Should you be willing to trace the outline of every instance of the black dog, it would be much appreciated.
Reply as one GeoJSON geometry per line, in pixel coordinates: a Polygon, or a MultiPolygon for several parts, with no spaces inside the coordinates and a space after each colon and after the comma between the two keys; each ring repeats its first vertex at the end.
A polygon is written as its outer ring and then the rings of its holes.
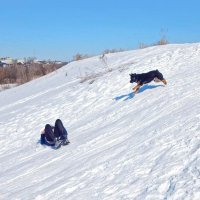
{"type": "Polygon", "coordinates": [[[134,87],[133,88],[134,92],[137,93],[137,92],[142,85],[150,82],[153,80],[156,82],[160,82],[160,81],[164,83],[166,86],[167,82],[163,77],[162,73],[161,73],[157,70],[153,70],[155,71],[151,71],[147,73],[138,74],[134,73],[135,74],[130,74],[130,79],[131,77],[130,83],[136,82],[138,84],[134,87]]]}

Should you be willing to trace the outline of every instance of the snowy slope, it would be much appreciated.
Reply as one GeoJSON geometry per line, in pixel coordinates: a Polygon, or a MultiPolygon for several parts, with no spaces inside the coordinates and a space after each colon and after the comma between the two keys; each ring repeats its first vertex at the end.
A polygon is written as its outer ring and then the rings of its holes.
{"type": "Polygon", "coordinates": [[[71,63],[51,74],[15,88],[0,92],[0,198],[8,200],[17,199],[27,200],[31,199],[42,200],[54,199],[81,200],[139,200],[147,199],[158,200],[177,199],[200,200],[200,106],[199,101],[200,93],[200,44],[171,45],[152,47],[144,49],[106,55],[103,59],[99,56],[71,63]],[[38,144],[40,133],[46,123],[53,123],[58,118],[62,119],[68,131],[71,144],[56,151],[48,147],[44,147],[38,144]],[[159,69],[168,82],[167,86],[153,82],[142,87],[137,95],[133,95],[129,81],[129,73],[133,72],[138,73],[146,72],[155,69],[159,69]],[[96,77],[85,81],[84,77],[96,77]]]}

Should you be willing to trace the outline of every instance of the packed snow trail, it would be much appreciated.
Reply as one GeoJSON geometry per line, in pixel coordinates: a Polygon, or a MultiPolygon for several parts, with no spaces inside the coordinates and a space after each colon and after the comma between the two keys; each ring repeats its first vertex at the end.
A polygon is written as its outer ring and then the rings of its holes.
{"type": "Polygon", "coordinates": [[[128,199],[132,200],[155,199],[177,199],[200,200],[200,106],[199,102],[200,96],[200,66],[200,44],[171,45],[160,46],[137,50],[106,55],[106,63],[98,56],[69,64],[53,73],[25,84],[0,93],[0,199],[20,199],[25,200],[34,199],[38,200],[59,199],[75,200],[80,199],[117,200],[128,199]],[[42,146],[38,142],[41,131],[47,122],[53,124],[57,118],[61,118],[69,133],[70,144],[57,150],[42,146]],[[138,73],[147,72],[157,68],[164,76],[168,82],[167,87],[160,83],[151,83],[142,87],[137,95],[132,94],[132,86],[129,82],[129,73],[138,73]],[[92,78],[87,80],[87,76],[92,78]]]}

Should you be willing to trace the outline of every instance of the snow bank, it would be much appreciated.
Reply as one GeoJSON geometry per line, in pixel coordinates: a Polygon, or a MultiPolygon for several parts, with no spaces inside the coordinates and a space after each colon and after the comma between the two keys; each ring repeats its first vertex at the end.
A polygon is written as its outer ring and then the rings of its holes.
{"type": "Polygon", "coordinates": [[[146,199],[200,199],[200,193],[200,111],[199,96],[200,88],[199,82],[200,66],[200,44],[171,45],[160,46],[137,50],[112,54],[108,54],[104,57],[98,56],[69,64],[53,73],[23,85],[1,92],[0,99],[0,199],[34,199],[38,200],[53,199],[66,199],[70,200],[85,199],[89,200],[146,199]],[[57,118],[62,119],[68,131],[71,144],[56,151],[48,147],[41,146],[38,142],[41,130],[46,123],[54,123],[57,118]],[[154,69],[161,71],[168,82],[167,86],[157,83],[151,83],[142,87],[137,95],[132,94],[132,86],[129,82],[129,73],[147,72],[154,69]]]}

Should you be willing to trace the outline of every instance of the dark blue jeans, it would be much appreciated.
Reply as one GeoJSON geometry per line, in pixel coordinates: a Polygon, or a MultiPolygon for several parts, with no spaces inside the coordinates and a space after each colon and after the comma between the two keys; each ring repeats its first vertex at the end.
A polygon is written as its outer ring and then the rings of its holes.
{"type": "Polygon", "coordinates": [[[55,127],[51,126],[50,124],[46,124],[45,127],[44,134],[41,134],[41,144],[45,144],[50,146],[54,146],[55,144],[56,139],[62,140],[66,139],[68,134],[64,126],[63,125],[62,121],[59,119],[58,118],[55,122],[55,127]]]}

